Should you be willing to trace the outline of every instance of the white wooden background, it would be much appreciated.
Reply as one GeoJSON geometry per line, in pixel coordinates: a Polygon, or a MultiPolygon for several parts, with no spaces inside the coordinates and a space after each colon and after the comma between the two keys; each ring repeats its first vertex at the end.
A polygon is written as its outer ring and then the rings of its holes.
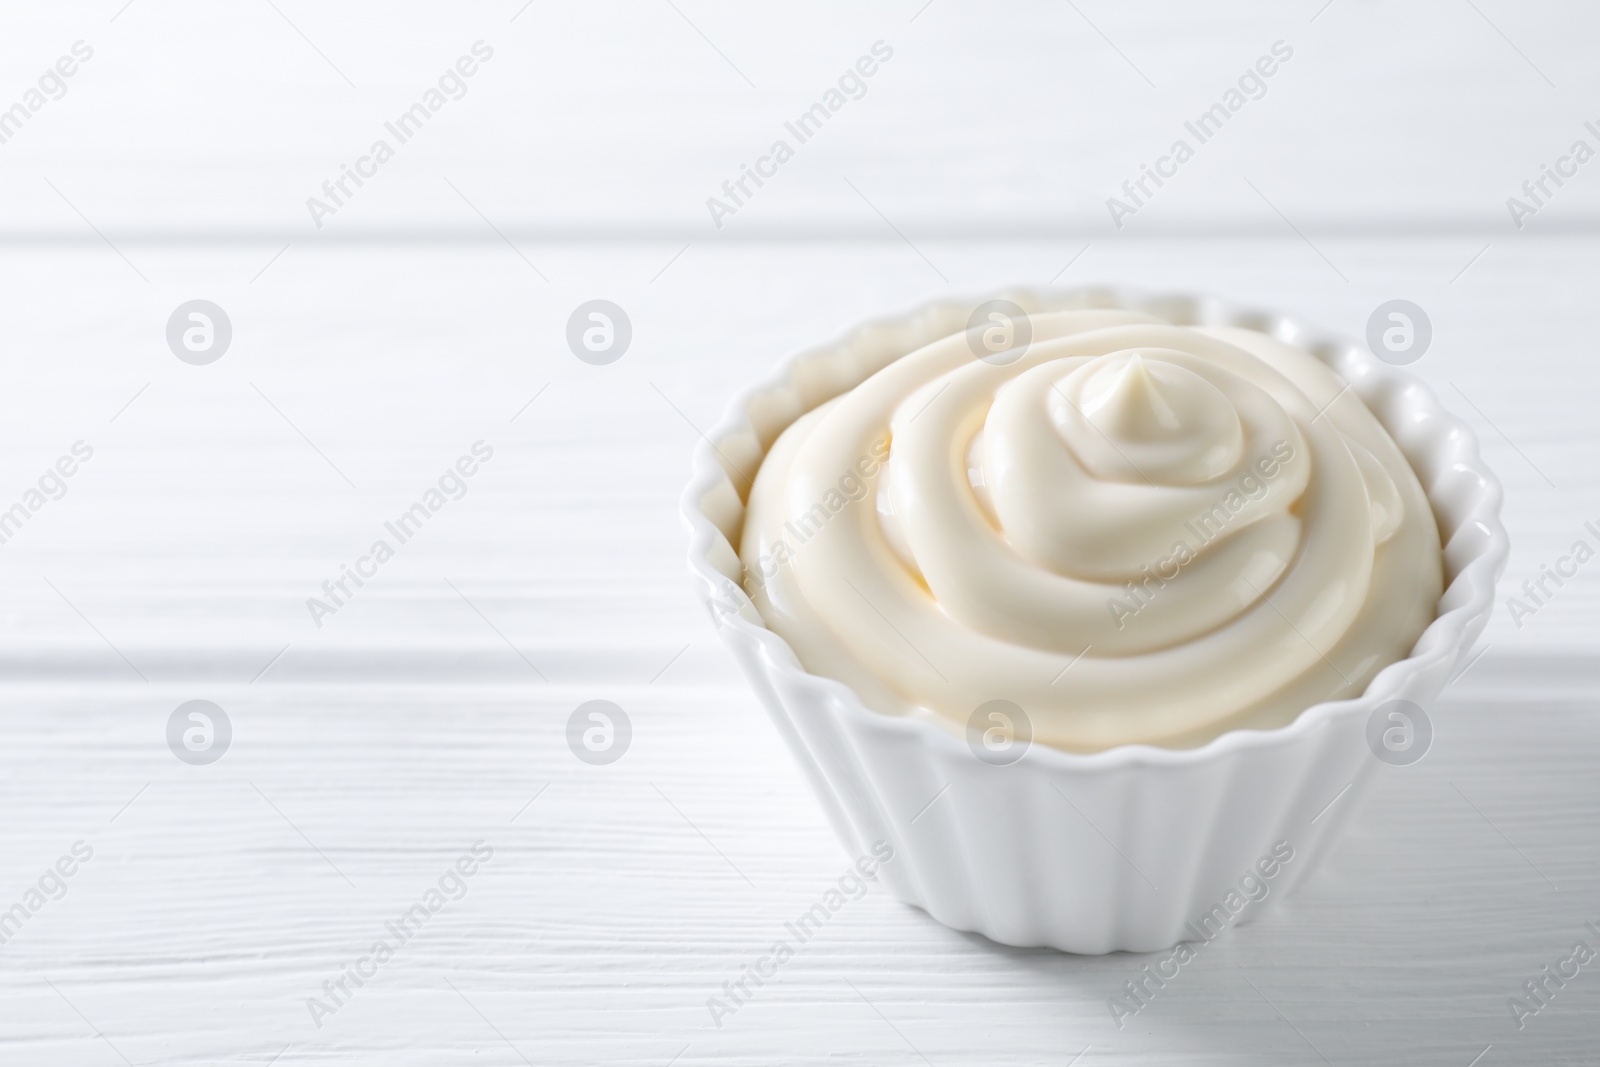
{"type": "Polygon", "coordinates": [[[1441,1064],[1600,1062],[1600,962],[1587,968],[1519,1033],[1505,1001],[1600,922],[1598,583],[1587,569],[1519,628],[1497,610],[1482,657],[1447,691],[1428,758],[1384,773],[1348,840],[1276,914],[1224,937],[1121,1031],[1105,1003],[1145,960],[1008,950],[942,928],[875,889],[843,910],[750,1004],[716,1028],[705,1004],[845,870],[844,855],[689,591],[675,506],[691,447],[737,388],[852,320],[946,292],[1058,280],[1206,290],[1358,334],[1377,303],[1405,296],[1431,314],[1435,346],[1415,367],[1476,429],[1507,490],[1511,593],[1600,519],[1593,295],[1600,280],[1600,162],[1585,169],[1520,233],[1503,202],[1600,116],[1594,14],[1577,4],[1311,2],[1207,5],[830,3],[776,11],[709,2],[423,6],[98,2],[7,10],[0,25],[0,108],[80,38],[96,55],[0,152],[0,509],[81,438],[96,455],[0,552],[0,911],[81,839],[95,854],[0,950],[0,1064],[418,1063],[1441,1064]],[[1125,230],[1113,230],[1102,202],[1279,38],[1296,58],[1125,230]],[[896,57],[724,230],[712,227],[703,202],[879,38],[896,57]],[[496,58],[320,232],[303,202],[480,37],[496,58]],[[305,1005],[477,839],[496,849],[469,889],[319,1030],[305,1005]],[[315,628],[304,603],[480,438],[496,456],[338,616],[315,628]],[[567,715],[587,699],[613,699],[633,717],[633,747],[610,768],[579,763],[562,739],[567,715]],[[236,331],[230,352],[206,368],[179,363],[162,338],[172,308],[199,296],[225,307],[236,331]],[[570,310],[596,296],[627,308],[636,338],[613,366],[582,365],[562,341],[570,310]],[[236,734],[221,762],[192,768],[165,747],[166,717],[190,698],[226,707],[236,734]]]}

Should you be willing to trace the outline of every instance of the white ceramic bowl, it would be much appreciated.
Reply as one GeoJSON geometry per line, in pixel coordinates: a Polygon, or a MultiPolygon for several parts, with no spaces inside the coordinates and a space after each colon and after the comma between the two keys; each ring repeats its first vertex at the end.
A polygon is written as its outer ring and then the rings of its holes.
{"type": "Polygon", "coordinates": [[[999,768],[978,760],[960,737],[929,722],[873,712],[847,685],[806,672],[784,639],[766,627],[741,586],[737,545],[745,506],[729,468],[752,474],[775,437],[800,414],[861,382],[871,371],[863,354],[888,335],[903,352],[962,328],[975,301],[944,300],[855,328],[834,342],[793,355],[770,379],[737,397],[724,421],[697,450],[681,509],[690,531],[690,566],[715,622],[814,788],[843,844],[855,856],[883,840],[895,853],[880,874],[893,893],[949,926],[1018,946],[1050,946],[1070,952],[1150,951],[1210,938],[1223,927],[1252,919],[1307,874],[1334,839],[1379,761],[1368,741],[1368,723],[1393,699],[1429,707],[1489,618],[1510,545],[1499,517],[1502,489],[1480,458],[1475,435],[1421,381],[1373,359],[1363,347],[1288,318],[1188,295],[1150,295],[1099,287],[999,292],[1029,313],[1080,307],[1120,308],[1152,313],[1180,325],[1243,326],[1305,348],[1340,373],[1386,428],[1414,468],[1434,510],[1444,546],[1446,587],[1435,617],[1407,658],[1380,671],[1361,698],[1314,705],[1281,729],[1231,731],[1193,750],[1127,745],[1085,756],[1036,744],[1014,765],[999,768]]]}

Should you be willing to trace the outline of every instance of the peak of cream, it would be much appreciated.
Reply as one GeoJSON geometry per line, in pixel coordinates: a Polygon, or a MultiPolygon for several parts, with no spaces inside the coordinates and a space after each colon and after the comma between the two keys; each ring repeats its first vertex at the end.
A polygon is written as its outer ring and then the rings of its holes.
{"type": "Polygon", "coordinates": [[[1234,727],[1282,725],[1316,702],[1358,695],[1380,668],[1406,655],[1433,614],[1442,583],[1438,530],[1419,484],[1394,442],[1342,381],[1308,353],[1250,330],[1183,328],[1152,317],[1120,311],[1069,311],[1033,315],[1031,342],[1006,364],[975,358],[957,322],[944,339],[901,353],[886,336],[881,371],[796,420],[769,449],[749,498],[741,552],[747,571],[763,573],[756,606],[811,671],[845,681],[878,711],[927,716],[961,730],[979,705],[1003,697],[1027,711],[1037,741],[1084,752],[1135,742],[1189,747],[1234,727]],[[784,540],[865,457],[885,454],[854,496],[797,548],[784,540]]]}
{"type": "Polygon", "coordinates": [[[1180,353],[1136,350],[1130,353],[1114,353],[1090,361],[1053,386],[1057,395],[1047,397],[1052,418],[1066,442],[1088,467],[1105,476],[1180,484],[1196,484],[1213,479],[1236,462],[1244,440],[1239,416],[1226,394],[1201,375],[1183,366],[1180,353]]]}

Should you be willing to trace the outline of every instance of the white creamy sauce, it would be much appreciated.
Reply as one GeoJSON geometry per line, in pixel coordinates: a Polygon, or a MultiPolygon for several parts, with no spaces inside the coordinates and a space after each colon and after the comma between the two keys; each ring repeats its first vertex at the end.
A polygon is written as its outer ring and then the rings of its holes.
{"type": "Polygon", "coordinates": [[[1250,330],[1186,328],[1121,310],[1034,314],[1031,342],[1012,363],[976,359],[963,331],[900,354],[852,390],[804,414],[773,443],[750,493],[741,553],[758,608],[810,671],[846,682],[880,712],[929,716],[960,730],[976,707],[994,699],[1009,699],[1027,711],[1037,741],[1087,752],[1130,742],[1193,746],[1231,728],[1281,726],[1314,702],[1357,696],[1380,668],[1405,656],[1432,617],[1443,585],[1438,527],[1417,479],[1392,439],[1344,382],[1309,353],[1250,330]]]}

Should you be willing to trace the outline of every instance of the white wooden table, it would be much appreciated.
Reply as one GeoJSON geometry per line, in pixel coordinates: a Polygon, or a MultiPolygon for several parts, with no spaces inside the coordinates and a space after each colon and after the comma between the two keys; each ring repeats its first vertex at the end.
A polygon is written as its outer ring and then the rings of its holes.
{"type": "Polygon", "coordinates": [[[1436,341],[1415,369],[1475,426],[1507,489],[1508,595],[1600,520],[1594,328],[1600,170],[1584,170],[1520,233],[1503,200],[1577,136],[1595,92],[1587,11],[1437,3],[1393,13],[1351,0],[1292,12],[1230,4],[1207,15],[1018,3],[992,15],[949,0],[773,15],[708,4],[330,12],[285,3],[238,10],[121,0],[87,9],[7,14],[1,106],[79,38],[97,54],[0,152],[0,285],[7,326],[0,405],[0,512],[81,439],[94,454],[0,549],[0,915],[47,883],[0,949],[0,1064],[388,1063],[1582,1064],[1600,1061],[1600,960],[1586,967],[1519,1031],[1505,1003],[1600,923],[1599,585],[1585,569],[1519,627],[1497,610],[1482,657],[1445,693],[1428,757],[1384,772],[1349,838],[1279,912],[1224,936],[1121,1030],[1105,1004],[1145,961],[1011,950],[944,929],[875,888],[843,910],[747,1005],[715,1026],[706,1004],[846,870],[846,856],[689,592],[675,503],[692,445],[734,392],[795,347],[937,292],[1096,279],[1221,293],[1359,334],[1376,304],[1403,295],[1429,311],[1436,341]],[[1278,38],[1297,49],[1270,89],[1120,233],[1103,200],[1278,38]],[[303,200],[478,38],[497,48],[469,91],[319,232],[303,200]],[[869,89],[720,232],[702,203],[879,38],[896,49],[869,89]],[[478,440],[494,458],[320,628],[305,606],[478,440]],[[493,851],[450,902],[329,1015],[307,1008],[476,842],[493,851]],[[571,309],[598,296],[626,308],[635,337],[614,365],[584,365],[562,339],[571,309]],[[230,350],[207,367],[176,360],[162,334],[176,305],[212,299],[234,324],[230,350]],[[564,739],[569,714],[595,698],[627,709],[632,746],[609,767],[581,763],[564,739]],[[219,762],[190,766],[167,748],[168,717],[190,699],[225,708],[234,736],[219,762]],[[45,875],[81,841],[71,877],[45,875]]]}

